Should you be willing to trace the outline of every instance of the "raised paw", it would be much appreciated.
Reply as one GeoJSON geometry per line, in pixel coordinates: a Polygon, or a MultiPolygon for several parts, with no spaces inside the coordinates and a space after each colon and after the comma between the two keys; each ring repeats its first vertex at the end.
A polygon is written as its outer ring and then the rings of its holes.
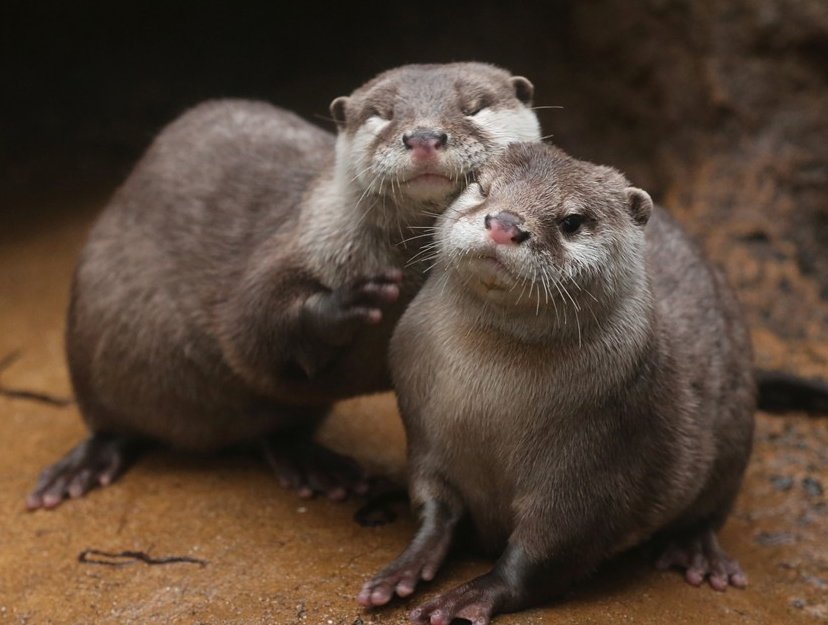
{"type": "Polygon", "coordinates": [[[346,319],[358,319],[371,324],[379,323],[382,319],[382,309],[386,306],[393,303],[400,297],[400,286],[403,275],[399,269],[391,269],[379,275],[358,280],[351,284],[336,290],[334,295],[340,308],[340,313],[346,319]]]}
{"type": "Polygon", "coordinates": [[[303,498],[310,498],[317,494],[323,494],[333,501],[344,501],[350,494],[364,495],[369,490],[368,477],[362,468],[352,459],[332,451],[310,440],[300,440],[275,437],[264,442],[263,451],[265,458],[276,474],[280,484],[285,488],[293,489],[303,498]]]}
{"type": "Polygon", "coordinates": [[[363,326],[379,324],[383,318],[383,309],[399,299],[403,272],[394,268],[377,276],[359,279],[348,285],[329,291],[318,291],[309,296],[304,302],[301,313],[303,331],[305,336],[304,345],[297,356],[298,364],[309,377],[313,377],[324,364],[332,357],[327,348],[346,345],[363,326]]]}
{"type": "Polygon", "coordinates": [[[450,625],[454,619],[464,619],[469,621],[474,625],[488,625],[493,615],[497,609],[498,603],[503,593],[502,585],[490,575],[481,577],[437,597],[414,609],[409,615],[410,622],[416,625],[450,625]]]}
{"type": "Polygon", "coordinates": [[[29,510],[44,508],[50,509],[56,507],[66,498],[79,498],[96,487],[109,485],[121,474],[132,459],[133,451],[137,449],[134,440],[123,437],[96,434],[77,446],[59,461],[45,469],[41,474],[35,488],[27,498],[26,505],[29,510]]]}
{"type": "Polygon", "coordinates": [[[713,590],[724,591],[730,586],[744,589],[747,585],[747,578],[738,562],[727,554],[720,546],[714,532],[710,530],[705,530],[696,535],[672,542],[665,550],[656,563],[656,567],[661,570],[676,568],[684,571],[686,581],[694,586],[700,586],[706,579],[713,590]]]}

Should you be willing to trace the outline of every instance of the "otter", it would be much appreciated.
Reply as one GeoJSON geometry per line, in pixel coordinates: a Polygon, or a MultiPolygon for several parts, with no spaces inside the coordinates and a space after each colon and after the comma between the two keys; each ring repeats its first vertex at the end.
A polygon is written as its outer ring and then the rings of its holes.
{"type": "Polygon", "coordinates": [[[423,281],[423,266],[415,260],[429,238],[418,236],[467,184],[467,178],[512,140],[540,140],[539,123],[531,106],[532,82],[486,63],[403,66],[383,73],[329,107],[338,129],[337,138],[287,111],[256,101],[212,101],[193,108],[161,132],[93,226],[74,275],[66,331],[66,352],[75,396],[92,435],[44,472],[27,501],[28,509],[50,508],[113,481],[134,458],[145,440],[159,441],[180,449],[207,450],[258,440],[281,483],[305,496],[323,492],[335,500],[366,489],[366,476],[352,461],[312,443],[311,434],[336,400],[390,388],[386,349],[394,324],[423,281]]]}
{"type": "Polygon", "coordinates": [[[540,143],[514,145],[480,169],[479,177],[436,222],[437,265],[395,329],[390,348],[391,368],[408,439],[409,493],[422,521],[415,538],[399,558],[364,585],[357,600],[365,606],[384,605],[395,595],[410,596],[420,580],[431,580],[440,568],[460,519],[469,518],[485,551],[499,555],[492,571],[431,600],[410,613],[414,624],[448,625],[455,617],[485,625],[496,612],[518,610],[554,596],[614,554],[654,536],[666,541],[660,567],[681,567],[691,585],[707,580],[713,588],[744,587],[748,581],[739,564],[721,549],[715,534],[728,516],[751,452],[755,401],[749,337],[735,298],[720,273],[710,266],[675,221],[615,169],[576,160],[555,147],[540,143]]]}

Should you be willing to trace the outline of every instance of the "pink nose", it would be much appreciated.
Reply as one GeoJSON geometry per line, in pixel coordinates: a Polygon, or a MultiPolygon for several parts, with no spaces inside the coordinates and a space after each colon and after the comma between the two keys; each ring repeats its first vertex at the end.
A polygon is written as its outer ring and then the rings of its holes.
{"type": "Polygon", "coordinates": [[[409,134],[404,134],[402,138],[404,144],[407,149],[412,151],[412,157],[415,159],[427,159],[435,157],[438,151],[446,146],[448,138],[446,133],[440,132],[433,130],[417,130],[409,134]]]}
{"type": "Polygon", "coordinates": [[[530,237],[530,233],[520,228],[522,221],[516,214],[504,211],[492,216],[487,214],[484,220],[484,224],[489,233],[490,238],[497,244],[519,244],[526,240],[530,237]]]}

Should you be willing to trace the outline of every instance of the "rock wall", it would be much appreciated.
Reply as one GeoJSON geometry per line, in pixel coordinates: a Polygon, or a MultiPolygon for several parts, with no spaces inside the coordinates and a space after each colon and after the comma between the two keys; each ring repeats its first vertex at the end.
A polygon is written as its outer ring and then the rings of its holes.
{"type": "Polygon", "coordinates": [[[269,99],[324,124],[328,102],[381,70],[404,63],[476,59],[498,63],[535,81],[538,105],[562,105],[564,109],[538,109],[550,139],[577,156],[617,166],[662,202],[695,234],[738,289],[754,329],[758,364],[828,378],[828,3],[824,0],[548,0],[519,3],[494,2],[340,3],[320,11],[315,5],[263,3],[235,7],[209,0],[193,3],[124,3],[77,8],[50,1],[9,5],[0,42],[0,69],[6,84],[0,128],[0,192],[13,186],[18,193],[68,193],[85,184],[110,192],[161,126],[189,106],[208,97],[256,97],[269,99]]]}
{"type": "Polygon", "coordinates": [[[603,0],[571,3],[567,11],[565,55],[540,88],[555,104],[564,103],[567,123],[552,120],[557,142],[576,154],[617,165],[656,195],[697,237],[739,291],[754,330],[758,364],[819,376],[828,371],[828,88],[828,2],[792,0],[670,1],[629,2],[603,0]]]}

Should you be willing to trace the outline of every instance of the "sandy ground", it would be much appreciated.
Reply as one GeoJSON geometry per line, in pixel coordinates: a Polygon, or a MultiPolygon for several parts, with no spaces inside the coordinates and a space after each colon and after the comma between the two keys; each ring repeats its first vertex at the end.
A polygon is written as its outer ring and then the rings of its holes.
{"type": "MultiPolygon", "coordinates": [[[[54,407],[31,400],[0,398],[0,623],[30,624],[73,623],[337,624],[401,623],[418,600],[484,571],[490,563],[459,556],[412,601],[398,602],[381,611],[365,612],[353,600],[362,582],[403,548],[415,525],[405,511],[394,524],[365,529],[352,520],[360,502],[302,501],[279,486],[260,461],[242,456],[192,457],[159,451],[144,458],[116,485],[48,512],[27,513],[22,503],[39,470],[83,438],[85,431],[75,407],[54,407]],[[112,552],[135,550],[157,557],[185,556],[206,562],[157,565],[133,563],[119,567],[79,562],[79,554],[88,548],[112,552]]],[[[781,417],[759,415],[756,450],[737,507],[722,535],[723,545],[742,562],[751,579],[748,590],[721,593],[689,587],[677,573],[653,571],[647,548],[619,558],[553,605],[496,619],[501,625],[547,623],[828,623],[828,420],[792,415],[781,417]]],[[[20,349],[19,358],[2,373],[2,385],[71,396],[62,351],[63,316],[73,263],[101,197],[76,202],[75,211],[34,223],[20,219],[0,233],[0,358],[20,349]]],[[[344,402],[322,435],[330,445],[353,454],[374,469],[399,477],[404,474],[404,441],[392,395],[344,402]]]]}

